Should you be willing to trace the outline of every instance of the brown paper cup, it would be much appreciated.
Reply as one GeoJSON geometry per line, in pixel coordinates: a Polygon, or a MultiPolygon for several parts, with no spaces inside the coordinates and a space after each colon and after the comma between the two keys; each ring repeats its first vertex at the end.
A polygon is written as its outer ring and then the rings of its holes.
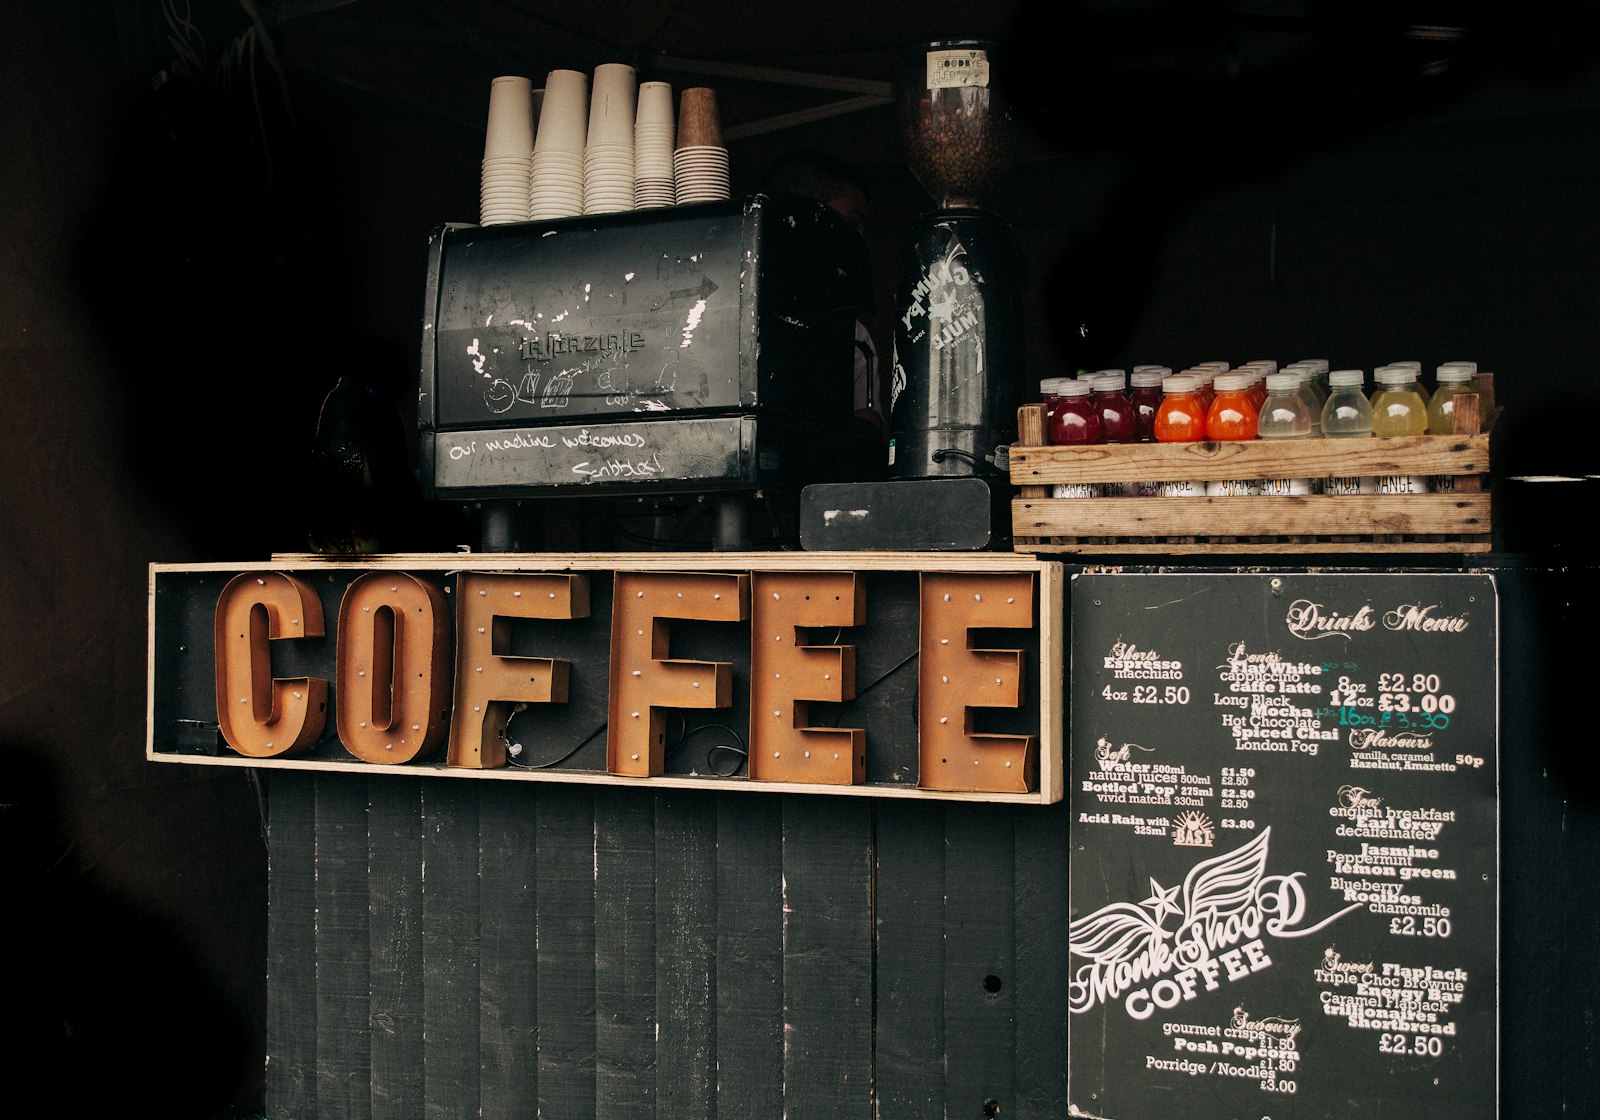
{"type": "Polygon", "coordinates": [[[722,129],[715,91],[709,87],[690,87],[681,91],[677,137],[677,147],[723,146],[722,129]]]}

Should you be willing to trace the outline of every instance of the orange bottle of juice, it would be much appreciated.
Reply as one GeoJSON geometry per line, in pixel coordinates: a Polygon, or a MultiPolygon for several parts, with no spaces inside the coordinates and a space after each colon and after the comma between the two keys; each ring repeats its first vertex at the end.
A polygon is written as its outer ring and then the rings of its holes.
{"type": "Polygon", "coordinates": [[[1197,393],[1199,379],[1191,374],[1174,374],[1163,381],[1163,399],[1157,411],[1153,427],[1155,438],[1158,442],[1196,442],[1206,439],[1205,408],[1197,393]]]}
{"type": "Polygon", "coordinates": [[[1215,396],[1207,412],[1206,421],[1207,438],[1220,441],[1239,440],[1251,440],[1257,438],[1257,410],[1249,394],[1249,375],[1230,372],[1219,376],[1214,381],[1215,396]]]}

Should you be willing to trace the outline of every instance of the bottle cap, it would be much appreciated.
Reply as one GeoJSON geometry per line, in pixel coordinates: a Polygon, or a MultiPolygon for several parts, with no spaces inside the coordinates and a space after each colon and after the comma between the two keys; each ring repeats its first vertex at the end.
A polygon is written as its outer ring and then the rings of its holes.
{"type": "Polygon", "coordinates": [[[1193,393],[1200,383],[1198,377],[1191,373],[1180,373],[1168,376],[1162,383],[1164,391],[1168,393],[1193,393]]]}
{"type": "Polygon", "coordinates": [[[1318,374],[1330,372],[1330,362],[1326,359],[1303,359],[1297,364],[1311,366],[1318,374]]]}
{"type": "Polygon", "coordinates": [[[1058,392],[1061,384],[1066,381],[1070,380],[1070,378],[1059,376],[1052,377],[1041,379],[1039,385],[1041,393],[1045,395],[1050,395],[1058,392]]]}
{"type": "Polygon", "coordinates": [[[1092,390],[1092,386],[1089,381],[1082,379],[1063,379],[1062,384],[1057,388],[1058,395],[1064,397],[1075,397],[1088,396],[1092,390]]]}
{"type": "Polygon", "coordinates": [[[1408,360],[1388,363],[1388,365],[1396,367],[1406,368],[1415,375],[1419,375],[1421,371],[1421,362],[1408,360]]]}
{"type": "Polygon", "coordinates": [[[1245,363],[1249,366],[1263,369],[1269,374],[1277,372],[1279,368],[1278,364],[1275,360],[1262,359],[1245,363]]]}
{"type": "Polygon", "coordinates": [[[1472,382],[1476,376],[1475,369],[1471,368],[1471,363],[1447,363],[1438,367],[1436,374],[1436,380],[1442,384],[1464,384],[1472,382]]]}
{"type": "Polygon", "coordinates": [[[1120,391],[1126,388],[1126,373],[1121,370],[1104,370],[1092,375],[1091,382],[1095,390],[1100,392],[1115,391],[1120,391]]]}
{"type": "Polygon", "coordinates": [[[1389,364],[1378,368],[1374,374],[1375,381],[1382,385],[1389,386],[1395,385],[1402,386],[1411,384],[1415,379],[1413,371],[1403,364],[1389,364]]]}
{"type": "Polygon", "coordinates": [[[1188,368],[1191,370],[1210,370],[1216,373],[1226,372],[1231,368],[1231,364],[1225,361],[1205,361],[1207,362],[1195,363],[1188,368]]]}
{"type": "Polygon", "coordinates": [[[1130,384],[1137,387],[1159,386],[1166,377],[1171,375],[1171,371],[1165,367],[1150,367],[1142,368],[1136,367],[1130,376],[1130,384]]]}
{"type": "Polygon", "coordinates": [[[1328,377],[1330,386],[1337,387],[1358,387],[1364,385],[1364,371],[1357,369],[1342,369],[1329,372],[1328,377]]]}
{"type": "Polygon", "coordinates": [[[1214,382],[1214,388],[1219,392],[1240,391],[1248,388],[1251,382],[1248,375],[1240,373],[1227,373],[1218,375],[1214,382]]]}
{"type": "Polygon", "coordinates": [[[1438,368],[1437,372],[1442,373],[1447,369],[1461,369],[1467,371],[1469,375],[1475,376],[1477,372],[1477,363],[1470,361],[1450,361],[1441,364],[1438,368]]]}
{"type": "Polygon", "coordinates": [[[1266,375],[1266,385],[1269,393],[1288,392],[1293,392],[1297,389],[1300,382],[1299,375],[1292,373],[1276,372],[1266,375]]]}
{"type": "Polygon", "coordinates": [[[1132,374],[1155,372],[1165,375],[1171,372],[1170,367],[1157,364],[1137,364],[1132,367],[1132,374]]]}

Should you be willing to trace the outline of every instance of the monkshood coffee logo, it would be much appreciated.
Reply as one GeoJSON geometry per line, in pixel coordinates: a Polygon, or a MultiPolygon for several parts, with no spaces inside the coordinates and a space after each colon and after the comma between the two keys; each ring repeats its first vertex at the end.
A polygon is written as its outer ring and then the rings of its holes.
{"type": "Polygon", "coordinates": [[[1271,827],[1237,849],[1194,864],[1180,887],[1164,888],[1152,877],[1150,896],[1141,903],[1115,902],[1072,922],[1069,930],[1070,954],[1086,962],[1077,966],[1069,983],[1069,1008],[1077,1015],[1120,998],[1129,1017],[1141,1020],[1272,966],[1266,938],[1298,938],[1313,935],[1363,904],[1355,903],[1309,926],[1302,872],[1267,875],[1271,827]],[[1175,928],[1166,928],[1169,915],[1178,917],[1175,928]]]}
{"type": "MultiPolygon", "coordinates": [[[[1286,615],[1286,624],[1291,635],[1307,640],[1335,637],[1349,639],[1351,635],[1370,631],[1380,624],[1372,607],[1366,603],[1353,612],[1334,609],[1308,599],[1300,599],[1291,604],[1286,615]]],[[[1382,614],[1381,625],[1387,630],[1401,632],[1446,633],[1464,633],[1469,627],[1468,616],[1440,614],[1438,604],[1409,603],[1394,607],[1382,614]]]]}

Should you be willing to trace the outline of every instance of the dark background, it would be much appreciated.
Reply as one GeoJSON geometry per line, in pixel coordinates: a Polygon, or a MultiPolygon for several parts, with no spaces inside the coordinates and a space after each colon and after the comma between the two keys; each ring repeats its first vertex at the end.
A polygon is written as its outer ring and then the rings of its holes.
{"type": "MultiPolygon", "coordinates": [[[[653,1],[616,11],[537,3],[83,0],[10,5],[0,57],[4,263],[0,278],[0,626],[0,879],[8,905],[4,949],[15,985],[2,1018],[4,1069],[52,1080],[67,1106],[162,1100],[169,1115],[215,1115],[259,1105],[265,1010],[266,864],[257,787],[243,776],[143,760],[147,570],[150,561],[256,561],[371,518],[386,548],[448,549],[475,539],[471,510],[418,504],[405,460],[417,368],[426,234],[442,221],[475,221],[483,109],[492,76],[632,60],[649,77],[718,89],[737,189],[753,189],[767,163],[786,148],[818,148],[858,163],[873,188],[874,335],[886,341],[900,239],[929,201],[904,168],[889,104],[828,116],[827,104],[860,92],[819,89],[793,75],[888,83],[900,46],[946,33],[995,35],[1009,46],[1010,87],[1028,126],[1017,161],[991,201],[1028,248],[1027,380],[1081,367],[1327,357],[1336,367],[1470,359],[1495,372],[1503,414],[1497,474],[1592,473],[1599,288],[1600,85],[1591,8],[1575,3],[1001,3],[734,5],[714,0],[653,1]],[[351,486],[315,453],[318,409],[341,375],[358,382],[392,437],[383,499],[351,486]]],[[[1558,735],[1533,773],[1543,810],[1585,820],[1591,795],[1558,735]]],[[[1563,594],[1518,598],[1543,620],[1517,632],[1552,648],[1583,616],[1563,594]]],[[[1595,948],[1592,920],[1571,916],[1539,941],[1583,958],[1595,948]]],[[[1587,510],[1553,505],[1546,528],[1567,540],[1587,510]]]]}

